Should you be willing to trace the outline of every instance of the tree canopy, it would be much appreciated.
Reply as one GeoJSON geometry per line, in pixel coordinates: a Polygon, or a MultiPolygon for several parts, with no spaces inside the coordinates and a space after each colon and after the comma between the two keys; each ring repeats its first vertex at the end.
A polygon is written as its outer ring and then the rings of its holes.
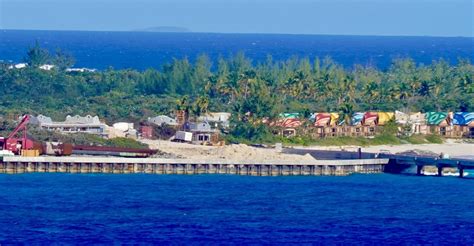
{"type": "Polygon", "coordinates": [[[109,69],[95,72],[67,72],[63,69],[74,64],[74,58],[66,52],[58,50],[53,56],[37,44],[28,51],[25,59],[31,66],[21,69],[9,69],[9,64],[1,64],[0,69],[0,84],[3,94],[0,104],[0,113],[5,115],[30,113],[50,115],[55,118],[62,118],[69,114],[90,114],[97,115],[110,121],[125,120],[132,120],[136,121],[159,114],[171,114],[177,107],[177,101],[186,96],[186,105],[179,106],[197,115],[210,111],[225,111],[234,113],[238,119],[252,121],[265,117],[274,117],[282,112],[298,112],[302,113],[327,111],[340,112],[346,114],[357,111],[372,110],[392,111],[396,110],[415,111],[474,111],[474,66],[467,60],[460,59],[455,66],[441,59],[427,65],[419,64],[409,58],[393,60],[391,67],[385,71],[369,66],[356,65],[351,69],[345,69],[329,57],[312,59],[294,57],[285,61],[276,61],[269,55],[265,62],[254,63],[242,53],[226,58],[221,58],[213,64],[204,53],[193,64],[186,59],[176,59],[159,69],[151,69],[140,71],[130,69],[122,70],[109,69]],[[51,62],[59,68],[47,72],[37,68],[45,62],[51,62]]]}

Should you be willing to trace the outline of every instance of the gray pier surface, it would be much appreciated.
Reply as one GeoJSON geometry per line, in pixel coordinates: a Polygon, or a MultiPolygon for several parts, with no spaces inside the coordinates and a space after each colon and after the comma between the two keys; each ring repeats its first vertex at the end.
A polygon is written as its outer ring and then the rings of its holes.
{"type": "Polygon", "coordinates": [[[316,160],[300,162],[276,161],[259,162],[251,161],[207,160],[175,159],[151,158],[131,158],[109,157],[86,157],[82,156],[58,157],[45,156],[37,157],[5,156],[0,164],[0,173],[10,173],[53,172],[76,173],[138,173],[161,174],[229,174],[263,176],[298,175],[348,175],[354,173],[380,173],[384,171],[384,167],[388,164],[389,159],[363,159],[341,160],[316,160]]]}

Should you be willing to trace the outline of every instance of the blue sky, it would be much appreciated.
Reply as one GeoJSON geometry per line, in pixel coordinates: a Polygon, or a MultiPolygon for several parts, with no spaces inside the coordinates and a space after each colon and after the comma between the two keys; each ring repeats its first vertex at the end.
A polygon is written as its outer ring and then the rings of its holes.
{"type": "Polygon", "coordinates": [[[422,36],[474,36],[474,0],[274,0],[0,0],[0,29],[75,30],[100,30],[125,31],[157,26],[177,26],[184,27],[196,32],[253,33],[329,34],[358,35],[399,35],[422,36]]]}

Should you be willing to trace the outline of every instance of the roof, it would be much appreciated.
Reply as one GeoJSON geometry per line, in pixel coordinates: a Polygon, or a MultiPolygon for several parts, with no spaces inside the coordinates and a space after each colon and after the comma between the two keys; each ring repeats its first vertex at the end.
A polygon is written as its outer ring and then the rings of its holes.
{"type": "Polygon", "coordinates": [[[439,125],[448,118],[448,113],[444,112],[427,112],[425,115],[426,120],[428,125],[439,125]]]}
{"type": "Polygon", "coordinates": [[[156,124],[161,126],[162,124],[173,125],[177,125],[177,124],[176,120],[168,116],[164,115],[160,115],[152,118],[148,118],[148,122],[156,124]]]}
{"type": "Polygon", "coordinates": [[[198,120],[202,121],[213,122],[225,122],[229,121],[230,117],[231,117],[231,113],[223,112],[209,112],[211,113],[206,113],[206,114],[199,117],[198,120]]]}
{"type": "Polygon", "coordinates": [[[453,116],[453,125],[469,125],[474,124],[474,112],[455,112],[453,116]]]}

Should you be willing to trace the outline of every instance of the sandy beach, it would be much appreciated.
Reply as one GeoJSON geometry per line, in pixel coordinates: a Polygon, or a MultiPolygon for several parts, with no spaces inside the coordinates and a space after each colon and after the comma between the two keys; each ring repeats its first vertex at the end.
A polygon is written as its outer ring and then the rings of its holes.
{"type": "MultiPolygon", "coordinates": [[[[474,157],[474,143],[465,143],[447,139],[445,143],[441,144],[413,144],[391,145],[381,145],[361,147],[363,152],[369,152],[376,153],[383,152],[398,153],[407,151],[418,150],[427,152],[431,152],[439,154],[442,153],[447,154],[452,157],[465,157],[467,156],[474,157]]],[[[294,147],[297,148],[313,149],[322,150],[335,150],[354,151],[358,150],[359,146],[310,146],[308,147],[294,147]]]]}
{"type": "MultiPolygon", "coordinates": [[[[313,158],[308,155],[304,156],[291,154],[285,154],[277,152],[274,148],[260,148],[244,145],[244,144],[220,146],[218,147],[197,145],[159,140],[141,140],[153,149],[158,149],[176,158],[183,158],[188,159],[201,158],[211,160],[236,160],[240,161],[245,160],[263,161],[274,160],[310,160],[313,158]]],[[[416,150],[433,152],[438,154],[442,152],[452,157],[465,157],[474,155],[474,144],[451,141],[441,144],[415,144],[393,145],[385,145],[362,147],[362,152],[371,152],[375,153],[382,152],[398,153],[408,151],[416,150]]],[[[356,151],[360,146],[293,146],[293,148],[315,149],[322,150],[333,150],[356,151]]]]}

